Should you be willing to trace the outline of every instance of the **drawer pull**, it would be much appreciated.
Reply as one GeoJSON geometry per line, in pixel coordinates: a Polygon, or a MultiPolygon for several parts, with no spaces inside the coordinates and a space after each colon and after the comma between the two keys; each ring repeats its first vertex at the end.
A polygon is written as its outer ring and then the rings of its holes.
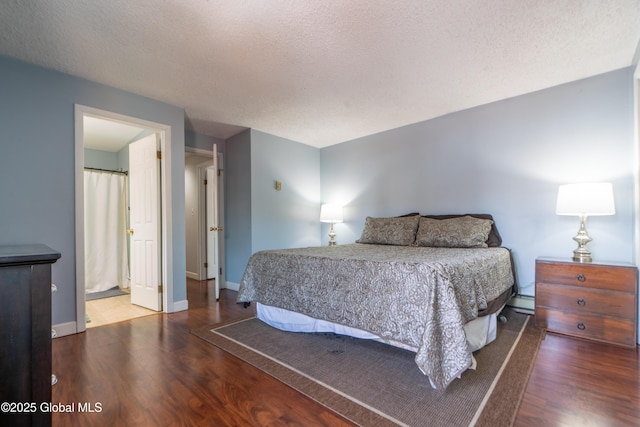
{"type": "Polygon", "coordinates": [[[578,274],[577,276],[577,280],[580,282],[584,282],[586,281],[586,277],[582,274],[578,274]]]}
{"type": "Polygon", "coordinates": [[[581,296],[579,299],[578,297],[577,304],[581,306],[585,306],[586,304],[586,302],[583,297],[582,299],[581,296]]]}
{"type": "Polygon", "coordinates": [[[581,322],[577,324],[577,328],[580,330],[584,330],[586,329],[586,325],[585,327],[584,323],[581,322]]]}

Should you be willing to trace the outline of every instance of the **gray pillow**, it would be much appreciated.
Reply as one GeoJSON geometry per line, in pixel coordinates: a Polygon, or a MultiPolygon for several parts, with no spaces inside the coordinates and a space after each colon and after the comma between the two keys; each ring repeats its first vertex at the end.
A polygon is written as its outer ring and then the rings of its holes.
{"type": "MultiPolygon", "coordinates": [[[[444,219],[456,218],[468,215],[472,217],[483,219],[493,220],[492,215],[488,214],[479,214],[470,213],[466,214],[430,215],[421,215],[424,217],[441,220],[444,219]]],[[[486,242],[489,247],[500,247],[502,243],[501,237],[497,229],[495,222],[493,222],[489,235],[486,242]]]]}
{"type": "Polygon", "coordinates": [[[367,217],[361,237],[355,242],[359,243],[392,245],[399,245],[408,246],[414,244],[420,218],[417,214],[413,216],[403,217],[377,218],[367,217]]]}
{"type": "Polygon", "coordinates": [[[469,215],[448,219],[434,219],[421,217],[414,246],[441,247],[460,247],[464,248],[487,247],[486,243],[493,221],[486,219],[475,218],[469,215]]]}

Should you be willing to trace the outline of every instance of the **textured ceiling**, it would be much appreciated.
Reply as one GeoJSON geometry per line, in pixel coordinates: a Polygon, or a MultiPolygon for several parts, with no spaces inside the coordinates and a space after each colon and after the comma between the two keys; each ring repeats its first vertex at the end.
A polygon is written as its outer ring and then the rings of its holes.
{"type": "Polygon", "coordinates": [[[403,1],[361,0],[220,0],[54,0],[3,0],[0,4],[0,54],[16,58],[184,107],[187,127],[201,133],[224,139],[248,127],[315,146],[322,147],[460,110],[632,65],[640,36],[640,2],[636,0],[413,0],[403,1]]]}

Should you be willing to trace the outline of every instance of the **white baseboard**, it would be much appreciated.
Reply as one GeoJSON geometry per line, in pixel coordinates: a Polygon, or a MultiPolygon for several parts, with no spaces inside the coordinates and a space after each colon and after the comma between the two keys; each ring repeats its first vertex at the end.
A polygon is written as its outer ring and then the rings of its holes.
{"type": "Polygon", "coordinates": [[[238,291],[239,289],[239,283],[232,282],[228,281],[226,281],[225,284],[225,289],[229,289],[231,290],[238,291]]]}
{"type": "Polygon", "coordinates": [[[173,308],[173,312],[185,311],[188,310],[188,300],[183,300],[181,301],[174,301],[173,308]]]}
{"type": "Polygon", "coordinates": [[[77,328],[76,323],[74,320],[73,322],[69,322],[53,325],[52,324],[52,328],[56,333],[55,339],[63,336],[72,335],[77,333],[77,328]]]}
{"type": "Polygon", "coordinates": [[[186,273],[186,277],[192,279],[196,280],[200,280],[200,277],[198,273],[194,272],[187,271],[186,273]]]}

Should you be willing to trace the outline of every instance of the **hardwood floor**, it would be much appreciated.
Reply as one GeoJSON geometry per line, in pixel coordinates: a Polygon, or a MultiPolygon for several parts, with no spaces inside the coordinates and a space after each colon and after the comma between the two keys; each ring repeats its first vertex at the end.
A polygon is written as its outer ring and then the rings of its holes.
{"type": "Polygon", "coordinates": [[[629,349],[570,338],[552,334],[547,334],[541,345],[516,421],[515,426],[546,426],[587,427],[640,426],[640,361],[638,349],[629,349]]]}
{"type": "MultiPolygon", "coordinates": [[[[53,341],[53,370],[59,381],[53,388],[53,403],[68,412],[53,412],[53,426],[117,426],[124,425],[147,426],[350,426],[349,422],[308,398],[249,365],[190,334],[188,330],[243,316],[254,311],[235,303],[236,292],[223,290],[219,303],[214,300],[212,283],[188,280],[189,311],[154,315],[90,329],[81,334],[58,338],[53,341]]],[[[638,352],[548,335],[541,346],[531,379],[516,421],[515,426],[618,426],[640,425],[640,374],[638,352]]]]}

